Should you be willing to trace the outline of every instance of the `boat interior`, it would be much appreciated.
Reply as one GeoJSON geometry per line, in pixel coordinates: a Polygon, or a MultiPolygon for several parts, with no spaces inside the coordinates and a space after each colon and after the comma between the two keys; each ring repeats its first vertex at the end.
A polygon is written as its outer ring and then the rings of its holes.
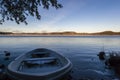
{"type": "Polygon", "coordinates": [[[41,50],[37,49],[39,50],[36,50],[29,52],[26,56],[21,62],[18,68],[18,71],[28,73],[32,73],[30,74],[35,73],[42,73],[54,71],[62,67],[66,64],[63,58],[58,54],[56,54],[53,52],[42,49],[41,50]]]}

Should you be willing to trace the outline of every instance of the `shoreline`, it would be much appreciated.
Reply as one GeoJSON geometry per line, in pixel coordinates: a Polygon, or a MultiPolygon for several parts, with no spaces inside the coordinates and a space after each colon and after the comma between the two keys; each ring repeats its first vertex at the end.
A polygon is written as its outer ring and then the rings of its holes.
{"type": "Polygon", "coordinates": [[[65,31],[63,32],[53,32],[39,33],[21,33],[7,32],[0,32],[0,36],[120,36],[120,32],[106,31],[101,32],[89,33],[85,32],[83,33],[71,31],[65,31]]]}
{"type": "Polygon", "coordinates": [[[118,36],[119,38],[120,35],[17,35],[11,34],[13,35],[0,35],[0,37],[79,37],[90,36],[94,37],[92,36],[98,36],[96,37],[103,36],[118,36]]]}

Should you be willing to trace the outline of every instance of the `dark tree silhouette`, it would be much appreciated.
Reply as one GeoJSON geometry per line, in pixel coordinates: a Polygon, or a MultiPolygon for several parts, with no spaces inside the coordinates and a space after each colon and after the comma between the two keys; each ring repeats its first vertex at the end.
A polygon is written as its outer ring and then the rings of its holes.
{"type": "Polygon", "coordinates": [[[36,19],[40,20],[41,17],[39,11],[39,6],[43,7],[45,9],[49,9],[50,5],[51,6],[57,9],[62,7],[62,5],[57,2],[59,1],[55,0],[0,0],[0,24],[2,24],[7,20],[15,21],[17,24],[23,23],[27,24],[27,20],[26,22],[27,16],[32,16],[34,17],[35,15],[36,19]]]}

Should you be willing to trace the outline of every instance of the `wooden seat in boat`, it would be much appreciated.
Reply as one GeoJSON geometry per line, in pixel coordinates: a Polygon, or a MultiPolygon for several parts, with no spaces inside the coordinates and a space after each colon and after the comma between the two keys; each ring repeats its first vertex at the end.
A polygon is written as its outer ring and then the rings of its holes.
{"type": "Polygon", "coordinates": [[[36,53],[32,53],[31,55],[33,58],[37,58],[44,57],[50,54],[47,52],[34,52],[36,53]]]}
{"type": "Polygon", "coordinates": [[[46,64],[50,63],[55,62],[57,58],[55,57],[47,57],[43,58],[35,58],[25,59],[23,62],[27,64],[46,64]]]}

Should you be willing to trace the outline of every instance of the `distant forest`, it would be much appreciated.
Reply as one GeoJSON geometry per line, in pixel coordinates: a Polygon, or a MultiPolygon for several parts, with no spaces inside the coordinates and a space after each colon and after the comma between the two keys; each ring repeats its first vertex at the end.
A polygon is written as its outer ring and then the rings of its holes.
{"type": "Polygon", "coordinates": [[[11,32],[0,32],[0,34],[14,34],[11,32]]]}
{"type": "Polygon", "coordinates": [[[17,36],[21,35],[19,36],[32,36],[30,35],[35,36],[33,35],[37,36],[44,35],[49,35],[47,36],[52,35],[58,35],[65,36],[63,35],[69,36],[73,36],[86,35],[120,35],[120,32],[106,31],[93,33],[79,33],[71,31],[67,31],[63,32],[56,32],[42,33],[20,33],[6,32],[0,32],[0,35],[6,35],[10,36],[8,35],[15,36],[13,35],[17,36]]]}

